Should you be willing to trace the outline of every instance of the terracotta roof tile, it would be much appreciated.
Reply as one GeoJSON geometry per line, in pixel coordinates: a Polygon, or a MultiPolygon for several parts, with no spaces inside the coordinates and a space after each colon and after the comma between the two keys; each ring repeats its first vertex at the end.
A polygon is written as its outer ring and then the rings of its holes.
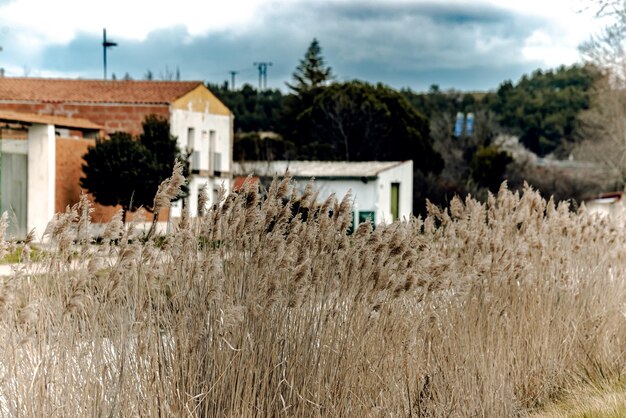
{"type": "Polygon", "coordinates": [[[50,124],[60,127],[71,128],[75,128],[87,130],[102,130],[104,127],[85,119],[79,118],[69,118],[61,116],[43,115],[27,113],[0,110],[0,121],[7,122],[20,122],[27,123],[50,124]]]}
{"type": "Polygon", "coordinates": [[[181,97],[201,84],[201,81],[186,81],[182,82],[170,81],[130,81],[100,80],[64,79],[29,78],[0,77],[0,100],[7,101],[75,102],[114,103],[168,104],[181,97]]]}

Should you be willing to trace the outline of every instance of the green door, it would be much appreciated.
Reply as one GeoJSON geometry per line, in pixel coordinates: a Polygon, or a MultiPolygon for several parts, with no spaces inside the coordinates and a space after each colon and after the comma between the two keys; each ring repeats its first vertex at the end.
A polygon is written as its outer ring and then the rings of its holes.
{"type": "Polygon", "coordinates": [[[399,213],[400,183],[391,183],[391,206],[390,210],[392,218],[392,222],[399,219],[399,213]]]}

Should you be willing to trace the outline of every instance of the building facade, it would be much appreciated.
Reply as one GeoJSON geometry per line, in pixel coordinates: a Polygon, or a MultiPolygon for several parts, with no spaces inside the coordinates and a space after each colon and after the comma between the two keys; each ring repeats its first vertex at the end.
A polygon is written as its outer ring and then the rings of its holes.
{"type": "Polygon", "coordinates": [[[412,213],[413,193],[413,161],[404,161],[331,162],[327,161],[277,161],[271,162],[251,161],[234,164],[235,184],[241,183],[246,177],[250,175],[266,183],[275,176],[282,177],[287,171],[297,183],[298,188],[301,193],[310,179],[314,179],[315,190],[319,192],[318,199],[323,200],[333,193],[341,200],[350,190],[353,198],[353,219],[355,225],[369,219],[376,225],[410,218],[412,213]]]}
{"type": "MultiPolygon", "coordinates": [[[[116,131],[123,131],[136,135],[142,131],[142,123],[148,115],[161,116],[169,121],[172,135],[176,136],[181,150],[189,149],[191,153],[191,168],[189,209],[192,216],[197,215],[197,199],[199,188],[207,184],[211,199],[215,199],[220,185],[229,189],[232,176],[233,116],[229,109],[222,103],[200,82],[81,80],[0,77],[0,111],[8,115],[18,115],[5,118],[4,123],[0,128],[0,149],[3,153],[3,159],[9,159],[17,141],[28,141],[30,127],[37,124],[53,130],[58,143],[45,154],[56,168],[56,178],[47,180],[56,184],[52,201],[57,212],[78,201],[81,191],[78,183],[82,173],[82,157],[88,147],[96,141],[83,135],[84,131],[74,126],[73,121],[80,121],[100,127],[99,136],[104,137],[116,131]],[[19,115],[27,115],[28,122],[18,122],[19,115]],[[38,121],[37,116],[56,119],[38,121]],[[67,142],[59,142],[60,139],[76,140],[67,142]],[[59,119],[64,122],[55,125],[59,119]]],[[[97,206],[92,218],[97,222],[107,222],[117,209],[97,206]]],[[[161,222],[181,215],[181,203],[177,202],[161,222]]],[[[9,181],[15,174],[3,169],[3,181],[9,181]]]]}

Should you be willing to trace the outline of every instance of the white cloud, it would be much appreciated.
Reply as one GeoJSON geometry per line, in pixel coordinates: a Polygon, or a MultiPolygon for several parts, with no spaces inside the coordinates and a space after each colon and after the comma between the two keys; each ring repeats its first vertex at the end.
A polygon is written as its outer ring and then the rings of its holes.
{"type": "MultiPolygon", "coordinates": [[[[108,2],[84,0],[16,0],[0,7],[0,23],[14,32],[27,32],[31,38],[37,39],[39,44],[66,43],[72,40],[79,32],[91,34],[100,33],[105,26],[112,37],[140,40],[144,40],[150,31],[180,25],[185,26],[191,35],[199,35],[212,31],[231,30],[243,27],[253,20],[258,10],[267,1],[259,0],[243,0],[219,2],[191,0],[106,0],[108,2]]],[[[20,45],[27,48],[33,47],[32,43],[26,42],[20,45]]]]}
{"type": "Polygon", "coordinates": [[[526,59],[533,61],[540,61],[551,67],[562,65],[567,65],[572,64],[579,60],[579,55],[575,45],[568,45],[560,42],[544,30],[539,29],[533,32],[531,36],[527,38],[522,49],[522,53],[526,59]]]}
{"type": "Polygon", "coordinates": [[[0,42],[5,48],[0,57],[8,73],[20,76],[25,65],[32,68],[31,75],[69,75],[98,74],[101,57],[98,41],[105,26],[111,40],[119,42],[121,47],[112,51],[110,64],[136,73],[168,62],[172,67],[179,64],[189,72],[196,67],[196,77],[204,77],[210,67],[221,74],[230,68],[250,67],[253,60],[270,60],[274,62],[273,74],[295,64],[313,37],[319,38],[329,61],[340,73],[342,68],[347,77],[362,77],[377,81],[395,80],[402,75],[407,85],[419,77],[431,77],[429,71],[440,70],[450,74],[466,71],[497,73],[499,77],[517,78],[518,73],[507,75],[511,67],[526,71],[533,68],[571,64],[578,59],[577,45],[588,37],[596,22],[571,2],[584,0],[370,0],[228,0],[221,2],[205,0],[110,0],[106,2],[90,0],[0,0],[0,42]]]}

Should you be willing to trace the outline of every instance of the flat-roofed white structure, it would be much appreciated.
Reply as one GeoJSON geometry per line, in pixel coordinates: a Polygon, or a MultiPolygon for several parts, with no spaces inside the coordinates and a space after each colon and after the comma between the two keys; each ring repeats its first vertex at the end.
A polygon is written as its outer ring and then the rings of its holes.
{"type": "Polygon", "coordinates": [[[369,218],[376,224],[383,222],[388,223],[400,219],[408,219],[412,213],[413,193],[413,161],[378,161],[356,162],[314,161],[249,161],[234,164],[234,174],[241,179],[249,175],[268,180],[276,176],[281,177],[288,171],[298,185],[298,189],[303,190],[310,179],[315,178],[315,187],[319,194],[319,199],[324,199],[333,193],[341,200],[348,191],[352,192],[354,204],[354,219],[357,224],[369,218]]]}
{"type": "Polygon", "coordinates": [[[624,202],[624,192],[612,192],[601,194],[584,202],[588,211],[603,216],[621,217],[623,219],[626,215],[626,206],[624,202]]]}

